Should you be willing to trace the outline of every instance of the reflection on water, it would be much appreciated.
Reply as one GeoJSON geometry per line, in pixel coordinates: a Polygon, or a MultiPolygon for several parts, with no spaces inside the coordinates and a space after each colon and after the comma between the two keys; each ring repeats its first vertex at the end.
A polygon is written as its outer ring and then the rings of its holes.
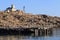
{"type": "Polygon", "coordinates": [[[48,36],[34,36],[34,34],[28,35],[30,36],[24,35],[26,36],[22,35],[4,35],[0,36],[0,40],[60,40],[60,28],[56,28],[58,29],[53,29],[53,32],[51,36],[46,35],[48,36]]]}
{"type": "Polygon", "coordinates": [[[60,28],[55,28],[57,29],[53,29],[53,36],[60,36],[60,28]]]}

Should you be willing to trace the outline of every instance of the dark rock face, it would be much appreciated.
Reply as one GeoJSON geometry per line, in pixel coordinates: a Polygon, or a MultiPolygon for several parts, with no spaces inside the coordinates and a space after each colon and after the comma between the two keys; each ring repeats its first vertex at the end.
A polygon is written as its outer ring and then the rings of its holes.
{"type": "Polygon", "coordinates": [[[26,26],[30,27],[34,26],[32,27],[42,27],[40,26],[44,27],[42,26],[47,27],[49,26],[54,27],[52,26],[58,27],[59,26],[60,27],[59,23],[60,25],[60,17],[54,17],[46,15],[36,15],[25,13],[22,11],[23,12],[16,11],[14,12],[0,12],[0,27],[9,27],[7,28],[14,27],[28,27],[26,26]],[[20,14],[21,14],[21,15],[20,16],[20,14]]]}

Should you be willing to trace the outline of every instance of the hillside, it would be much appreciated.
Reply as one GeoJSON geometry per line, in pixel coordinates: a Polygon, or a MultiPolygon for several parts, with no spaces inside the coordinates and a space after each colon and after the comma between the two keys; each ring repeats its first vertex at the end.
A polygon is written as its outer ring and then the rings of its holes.
{"type": "Polygon", "coordinates": [[[46,15],[35,15],[26,13],[22,11],[16,10],[18,11],[12,12],[6,12],[0,11],[0,27],[50,27],[48,26],[54,27],[52,26],[56,27],[60,27],[60,17],[54,17],[46,15]]]}

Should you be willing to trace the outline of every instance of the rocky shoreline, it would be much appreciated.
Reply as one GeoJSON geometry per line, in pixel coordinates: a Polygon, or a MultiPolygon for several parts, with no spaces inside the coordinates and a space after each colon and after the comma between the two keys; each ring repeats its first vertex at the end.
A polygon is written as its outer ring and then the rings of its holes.
{"type": "Polygon", "coordinates": [[[20,27],[24,28],[29,27],[54,27],[52,26],[56,27],[60,27],[60,17],[55,17],[57,16],[52,17],[54,16],[42,15],[34,15],[29,13],[25,13],[25,12],[21,10],[19,10],[12,12],[0,11],[0,27],[9,27],[7,28],[12,27],[12,28],[15,27],[20,27]]]}

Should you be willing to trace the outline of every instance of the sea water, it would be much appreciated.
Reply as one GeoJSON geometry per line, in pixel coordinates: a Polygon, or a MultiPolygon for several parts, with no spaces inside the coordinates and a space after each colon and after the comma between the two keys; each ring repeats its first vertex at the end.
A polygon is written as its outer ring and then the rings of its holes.
{"type": "Polygon", "coordinates": [[[29,35],[2,35],[0,36],[0,40],[60,40],[60,28],[57,28],[52,30],[54,32],[50,35],[39,36],[29,35]]]}

